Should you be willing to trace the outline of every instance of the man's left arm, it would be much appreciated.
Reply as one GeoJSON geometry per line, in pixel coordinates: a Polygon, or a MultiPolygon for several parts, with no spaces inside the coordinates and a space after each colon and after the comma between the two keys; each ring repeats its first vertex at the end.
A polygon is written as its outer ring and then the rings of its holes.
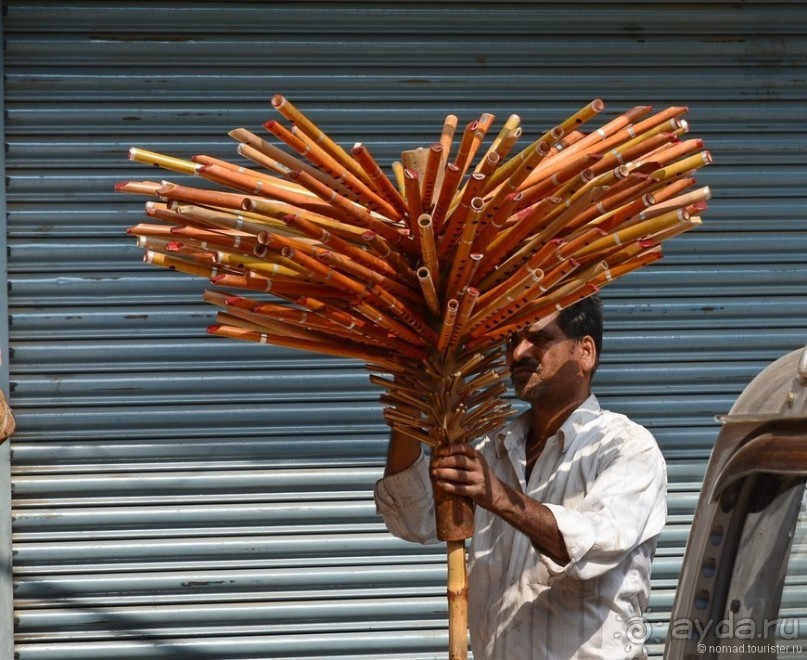
{"type": "Polygon", "coordinates": [[[499,481],[478,452],[468,445],[459,443],[440,450],[434,473],[436,485],[446,491],[468,496],[478,505],[498,515],[529,537],[535,548],[550,560],[546,566],[553,574],[566,573],[579,578],[589,578],[601,574],[620,563],[626,554],[644,540],[660,531],[666,516],[666,474],[663,460],[655,446],[627,456],[618,456],[600,473],[578,508],[572,509],[558,505],[541,503],[499,481]]]}

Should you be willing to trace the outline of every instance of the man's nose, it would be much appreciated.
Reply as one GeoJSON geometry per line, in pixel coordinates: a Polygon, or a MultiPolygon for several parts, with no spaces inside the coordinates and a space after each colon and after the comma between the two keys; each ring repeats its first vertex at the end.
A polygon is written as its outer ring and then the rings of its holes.
{"type": "Polygon", "coordinates": [[[517,341],[512,349],[512,355],[513,361],[517,362],[521,360],[527,356],[533,345],[526,338],[522,338],[517,341]]]}

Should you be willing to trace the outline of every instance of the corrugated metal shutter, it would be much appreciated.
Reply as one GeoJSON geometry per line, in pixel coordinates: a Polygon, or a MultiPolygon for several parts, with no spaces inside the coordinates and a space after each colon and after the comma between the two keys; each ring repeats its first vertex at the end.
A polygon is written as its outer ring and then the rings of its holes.
{"type": "MultiPolygon", "coordinates": [[[[443,658],[446,646],[442,549],[406,545],[387,536],[373,509],[371,489],[384,461],[385,431],[374,391],[359,364],[208,337],[211,312],[200,301],[200,282],[144,266],[125,228],[142,220],[142,201],[112,192],[115,181],[152,175],[125,160],[130,145],[186,156],[200,152],[232,158],[227,131],[240,125],[256,130],[274,114],[267,100],[278,91],[288,96],[343,145],[362,140],[387,164],[403,149],[433,141],[446,114],[519,113],[532,133],[541,132],[597,96],[619,111],[636,104],[688,104],[693,134],[704,138],[716,161],[698,177],[716,193],[702,229],[668,245],[666,260],[606,290],[607,347],[597,384],[601,401],[651,427],[670,464],[670,516],[654,567],[651,654],[659,654],[697,491],[717,428],[714,420],[767,362],[805,343],[807,288],[805,81],[807,7],[801,2],[434,2],[62,2],[4,1],[5,87],[11,390],[20,425],[12,446],[14,652],[20,660],[124,658],[443,658]]],[[[10,640],[10,615],[0,636],[10,640]]]]}

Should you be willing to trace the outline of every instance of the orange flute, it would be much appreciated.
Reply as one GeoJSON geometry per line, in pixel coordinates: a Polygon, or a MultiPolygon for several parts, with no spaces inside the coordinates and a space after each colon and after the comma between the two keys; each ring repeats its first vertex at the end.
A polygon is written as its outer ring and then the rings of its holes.
{"type": "Polygon", "coordinates": [[[367,174],[374,190],[379,194],[388,202],[393,205],[401,216],[406,215],[409,211],[403,198],[384,173],[365,145],[357,142],[351,150],[352,154],[362,168],[367,174]]]}
{"type": "Polygon", "coordinates": [[[450,347],[456,347],[464,337],[466,332],[466,328],[480,293],[478,289],[471,287],[467,287],[462,294],[453,330],[448,345],[450,347]]]}
{"type": "Polygon", "coordinates": [[[117,192],[124,192],[154,196],[156,196],[159,189],[165,185],[163,182],[157,182],[141,181],[139,182],[129,181],[115,183],[114,190],[117,192]]]}
{"type": "Polygon", "coordinates": [[[173,184],[166,184],[157,190],[157,195],[162,198],[174,201],[220,207],[235,210],[241,210],[247,196],[240,194],[201,189],[173,184]]]}
{"type": "Polygon", "coordinates": [[[374,216],[365,208],[357,205],[322,184],[316,179],[301,171],[290,172],[290,178],[299,182],[329,204],[342,213],[343,218],[357,225],[373,231],[397,245],[402,245],[402,237],[398,230],[374,216]]]}
{"type": "Polygon", "coordinates": [[[598,292],[600,288],[590,283],[583,283],[573,280],[565,291],[558,291],[539,303],[524,309],[518,315],[508,319],[507,325],[502,325],[487,332],[487,339],[489,340],[506,337],[552,313],[563,309],[598,292]]]}
{"type": "Polygon", "coordinates": [[[435,317],[440,315],[440,305],[436,287],[430,271],[427,267],[424,266],[419,268],[416,272],[426,304],[429,310],[435,317]]]}
{"type": "Polygon", "coordinates": [[[479,121],[475,120],[467,124],[463,133],[453,164],[459,171],[459,179],[467,169],[474,135],[479,125],[479,121]]]}
{"type": "Polygon", "coordinates": [[[469,334],[474,335],[476,329],[482,326],[495,325],[503,319],[515,313],[525,304],[534,298],[537,293],[543,289],[541,282],[544,274],[540,269],[528,270],[527,277],[522,279],[518,286],[504,290],[495,298],[487,300],[478,300],[477,310],[468,322],[469,334]]]}
{"type": "Polygon", "coordinates": [[[453,163],[449,163],[446,168],[439,195],[436,202],[432,216],[432,220],[435,226],[437,232],[441,232],[448,211],[457,189],[462,173],[461,169],[453,163]]]}
{"type": "Polygon", "coordinates": [[[564,165],[553,170],[549,169],[544,177],[527,186],[523,184],[520,190],[523,194],[522,206],[528,206],[551,194],[557,196],[555,192],[564,184],[584,170],[589,169],[595,173],[594,167],[603,157],[599,154],[584,154],[569,161],[564,165]]]}
{"type": "Polygon", "coordinates": [[[332,233],[322,226],[310,221],[298,214],[287,214],[281,218],[290,226],[297,228],[303,233],[334,249],[338,252],[363,263],[370,268],[390,277],[401,277],[400,273],[385,261],[359,246],[348,241],[332,233]]]}
{"type": "Polygon", "coordinates": [[[405,198],[410,220],[413,221],[418,218],[422,211],[423,204],[420,189],[420,183],[418,175],[416,171],[406,167],[403,172],[403,176],[405,192],[405,198]]]}
{"type": "Polygon", "coordinates": [[[313,254],[324,262],[347,274],[379,285],[394,295],[410,304],[418,305],[422,302],[420,296],[412,289],[398,281],[389,278],[363,265],[352,260],[348,257],[337,252],[316,247],[313,254]]]}
{"type": "Polygon", "coordinates": [[[389,358],[389,353],[385,351],[378,351],[368,347],[356,348],[347,345],[343,342],[316,341],[309,339],[299,339],[273,333],[250,330],[227,325],[216,324],[208,327],[208,333],[210,334],[264,344],[272,344],[286,347],[331,355],[337,357],[356,359],[366,362],[370,362],[386,368],[395,368],[396,362],[389,358]]]}
{"type": "Polygon", "coordinates": [[[457,299],[451,299],[447,301],[441,325],[440,331],[436,345],[437,351],[444,351],[448,346],[453,332],[459,306],[457,299]]]}
{"type": "Polygon", "coordinates": [[[442,156],[442,147],[438,142],[430,146],[421,188],[421,204],[422,212],[427,213],[431,212],[433,198],[437,177],[442,156]]]}
{"type": "Polygon", "coordinates": [[[500,265],[500,261],[507,255],[523,240],[532,233],[536,232],[549,214],[562,200],[556,197],[545,197],[539,202],[522,210],[513,216],[515,223],[501,231],[491,243],[478,272],[481,278],[500,265]]]}
{"type": "Polygon", "coordinates": [[[207,265],[185,259],[174,257],[158,252],[151,250],[145,250],[143,262],[169,269],[210,279],[224,273],[235,273],[236,271],[223,267],[215,265],[207,265]]]}
{"type": "Polygon", "coordinates": [[[439,268],[433,224],[431,216],[425,213],[419,216],[417,222],[423,265],[428,269],[437,291],[441,291],[441,285],[439,279],[439,268]]]}
{"type": "MultiPolygon", "coordinates": [[[[486,214],[493,216],[504,201],[508,194],[516,192],[532,170],[545,158],[549,151],[551,141],[542,141],[523,157],[518,165],[509,177],[503,181],[488,203],[486,214]]],[[[485,189],[489,190],[495,179],[503,172],[504,168],[500,166],[490,179],[485,189]]]]}
{"type": "MultiPolygon", "coordinates": [[[[442,227],[438,248],[438,256],[443,259],[454,246],[462,233],[464,224],[471,210],[472,199],[478,197],[484,185],[485,175],[481,173],[473,173],[469,178],[458,205],[450,214],[442,227]]],[[[479,197],[481,203],[483,198],[479,197]]]]}
{"type": "Polygon", "coordinates": [[[592,169],[598,174],[619,165],[625,165],[637,159],[646,154],[651,153],[662,146],[675,143],[677,139],[673,133],[660,133],[648,139],[629,147],[622,145],[611,149],[603,155],[602,159],[597,163],[592,165],[592,169]]]}
{"type": "Polygon", "coordinates": [[[471,203],[472,211],[470,216],[464,227],[451,264],[451,268],[446,283],[446,292],[451,296],[460,294],[460,283],[463,278],[463,273],[469,268],[469,258],[471,254],[480,222],[480,218],[484,205],[482,198],[474,198],[471,203]]]}
{"type": "Polygon", "coordinates": [[[291,170],[303,170],[319,179],[325,184],[340,192],[348,191],[342,184],[330,175],[320,170],[304,160],[296,157],[269,143],[246,129],[240,128],[232,131],[228,134],[240,143],[237,148],[237,152],[255,163],[284,176],[291,170]]]}
{"type": "Polygon", "coordinates": [[[507,221],[511,214],[520,204],[523,198],[523,194],[519,192],[506,195],[503,201],[497,208],[488,210],[487,206],[483,212],[482,217],[482,228],[475,240],[475,250],[480,252],[485,253],[493,240],[498,236],[500,231],[504,228],[507,221]]]}
{"type": "Polygon", "coordinates": [[[282,95],[276,94],[271,101],[272,105],[288,120],[297,126],[317,144],[360,179],[369,185],[369,178],[355,161],[325,133],[318,128],[309,118],[300,111],[282,95]]]}
{"type": "Polygon", "coordinates": [[[298,136],[306,146],[305,156],[314,164],[329,173],[346,188],[347,193],[339,193],[352,201],[366,206],[369,210],[378,212],[383,215],[396,221],[401,217],[396,209],[380,195],[374,191],[371,185],[366,184],[351,173],[343,168],[306,136],[293,126],[292,133],[298,136]]]}
{"type": "Polygon", "coordinates": [[[610,248],[614,245],[620,245],[628,242],[646,237],[656,232],[665,230],[689,218],[689,214],[683,208],[667,212],[659,216],[619,230],[580,249],[575,258],[584,258],[610,248]]]}

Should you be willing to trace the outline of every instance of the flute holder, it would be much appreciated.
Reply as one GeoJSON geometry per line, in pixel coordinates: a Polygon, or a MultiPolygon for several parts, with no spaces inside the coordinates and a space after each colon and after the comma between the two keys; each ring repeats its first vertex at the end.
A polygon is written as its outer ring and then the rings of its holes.
{"type": "Polygon", "coordinates": [[[442,541],[458,541],[471,538],[474,530],[474,505],[471,499],[467,497],[446,493],[433,487],[434,497],[437,538],[442,541]]]}

